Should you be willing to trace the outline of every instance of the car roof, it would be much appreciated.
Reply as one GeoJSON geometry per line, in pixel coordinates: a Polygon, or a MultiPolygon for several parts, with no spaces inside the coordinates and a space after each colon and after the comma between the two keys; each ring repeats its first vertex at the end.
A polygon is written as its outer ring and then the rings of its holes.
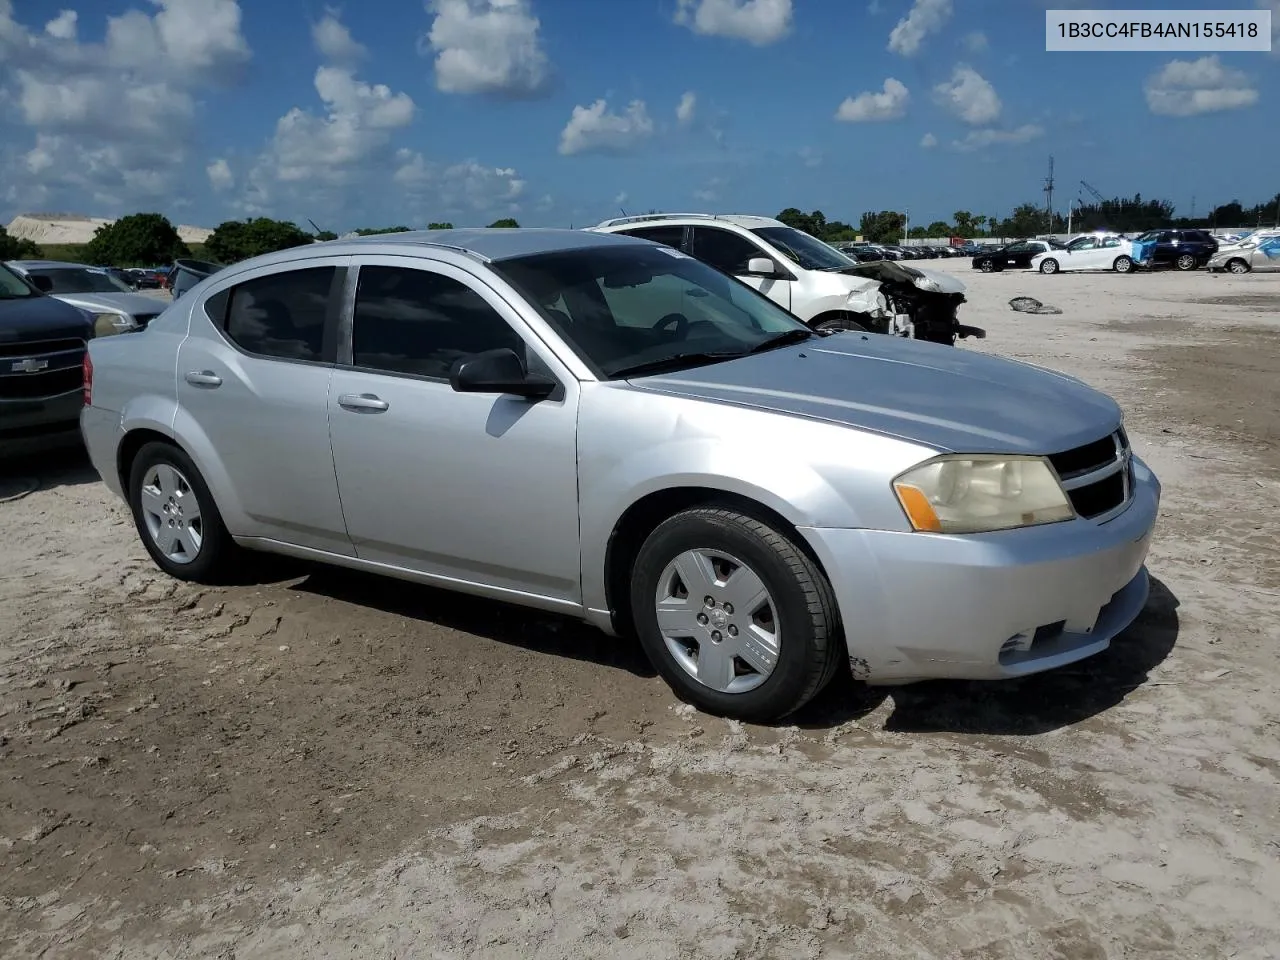
{"type": "Polygon", "coordinates": [[[39,270],[73,268],[100,271],[106,268],[93,265],[63,261],[41,260],[12,260],[7,262],[9,266],[18,268],[27,271],[35,269],[39,270]]]}
{"type": "Polygon", "coordinates": [[[783,222],[773,218],[742,214],[669,213],[614,218],[603,221],[592,228],[587,228],[588,231],[609,228],[650,223],[657,224],[667,223],[683,225],[709,220],[732,224],[745,228],[774,227],[787,226],[783,222]]]}

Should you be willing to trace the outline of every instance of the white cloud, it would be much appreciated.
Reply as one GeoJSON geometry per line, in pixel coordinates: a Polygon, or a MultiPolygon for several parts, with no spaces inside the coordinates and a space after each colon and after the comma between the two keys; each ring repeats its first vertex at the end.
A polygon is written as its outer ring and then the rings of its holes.
{"type": "Polygon", "coordinates": [[[1215,54],[1192,61],[1173,60],[1148,78],[1145,85],[1146,101],[1151,112],[1158,115],[1182,117],[1243,108],[1255,104],[1260,96],[1245,73],[1224,67],[1215,54]]]}
{"type": "Polygon", "coordinates": [[[962,43],[971,54],[979,54],[988,50],[989,46],[989,41],[985,33],[981,31],[972,31],[963,36],[962,43]]]}
{"type": "Polygon", "coordinates": [[[37,31],[15,20],[11,0],[0,0],[0,64],[8,75],[0,78],[13,100],[17,116],[33,137],[26,148],[11,134],[4,139],[14,147],[15,167],[0,174],[9,186],[8,195],[25,204],[91,205],[108,214],[139,205],[173,201],[178,176],[190,160],[187,149],[200,93],[206,88],[232,83],[251,54],[241,30],[241,10],[236,0],[152,0],[154,15],[134,9],[118,16],[107,16],[102,42],[79,42],[76,12],[65,9],[37,31]]]}
{"type": "Polygon", "coordinates": [[[652,137],[655,128],[644,101],[634,99],[622,114],[610,112],[606,99],[597,99],[590,107],[575,106],[570,119],[561,134],[559,152],[565,156],[583,153],[627,153],[652,137]]]}
{"type": "Polygon", "coordinates": [[[392,180],[404,191],[405,205],[412,218],[424,222],[457,216],[464,217],[482,212],[487,217],[497,214],[511,215],[520,212],[520,202],[527,185],[514,168],[486,166],[473,159],[451,164],[431,162],[420,152],[402,148],[396,152],[392,180]]]}
{"type": "Polygon", "coordinates": [[[550,67],[540,38],[540,20],[533,15],[528,0],[429,0],[428,8],[436,15],[425,43],[435,55],[436,86],[446,93],[498,95],[512,97],[528,97],[543,93],[550,79],[550,67]]]}
{"type": "Polygon", "coordinates": [[[697,102],[696,92],[692,91],[687,91],[682,96],[676,110],[677,121],[682,125],[687,125],[693,122],[696,116],[697,102]]]}
{"type": "Polygon", "coordinates": [[[49,36],[62,40],[76,40],[77,33],[78,13],[73,10],[62,10],[57,17],[45,24],[45,31],[49,36]]]}
{"type": "Polygon", "coordinates": [[[218,158],[207,165],[206,172],[212,188],[215,192],[225,191],[233,187],[235,178],[230,166],[225,158],[218,158]]]}
{"type": "Polygon", "coordinates": [[[789,33],[793,14],[792,0],[678,0],[675,21],[699,34],[743,40],[759,47],[779,41],[789,33]]]}
{"type": "Polygon", "coordinates": [[[921,139],[920,146],[925,149],[931,149],[937,146],[938,140],[934,133],[928,132],[921,139]]]}
{"type": "Polygon", "coordinates": [[[614,203],[620,206],[625,205],[629,199],[629,195],[625,190],[619,192],[614,198],[614,203]]]}
{"type": "Polygon", "coordinates": [[[811,147],[805,146],[798,151],[798,155],[804,166],[811,168],[815,168],[823,164],[824,156],[821,151],[811,147]]]}
{"type": "Polygon", "coordinates": [[[952,141],[951,148],[964,152],[970,152],[994,145],[1013,145],[1026,143],[1044,136],[1044,128],[1034,124],[1027,124],[1012,130],[987,129],[971,131],[963,140],[952,141]]]}
{"type": "Polygon", "coordinates": [[[972,68],[962,64],[954,69],[951,80],[938,85],[934,89],[935,100],[951,113],[965,122],[975,126],[989,124],[998,118],[1002,110],[1002,104],[993,86],[972,68]]]}
{"type": "Polygon", "coordinates": [[[693,197],[701,202],[710,203],[717,202],[720,198],[725,182],[722,178],[713,176],[707,180],[703,187],[693,191],[693,197]]]}
{"type": "Polygon", "coordinates": [[[840,105],[835,115],[837,120],[848,122],[882,121],[900,118],[905,114],[910,97],[907,87],[895,78],[890,77],[884,81],[882,92],[864,92],[854,97],[847,97],[840,105]]]}
{"type": "Polygon", "coordinates": [[[353,39],[348,29],[340,20],[336,12],[328,9],[323,18],[312,26],[312,38],[316,48],[326,59],[339,64],[353,64],[363,59],[367,54],[367,48],[353,39]]]}
{"type": "Polygon", "coordinates": [[[887,49],[903,56],[912,56],[918,52],[925,38],[931,34],[939,32],[953,13],[953,0],[915,0],[914,4],[907,16],[900,20],[891,32],[887,49]]]}

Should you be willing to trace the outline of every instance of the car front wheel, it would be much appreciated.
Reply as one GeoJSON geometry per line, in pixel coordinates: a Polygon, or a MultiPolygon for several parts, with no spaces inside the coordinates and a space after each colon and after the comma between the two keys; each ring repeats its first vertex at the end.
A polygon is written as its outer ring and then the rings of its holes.
{"type": "Polygon", "coordinates": [[[981,272],[988,273],[995,271],[995,266],[993,262],[989,260],[985,260],[981,262],[980,267],[981,272]]]}
{"type": "Polygon", "coordinates": [[[1184,254],[1177,257],[1175,264],[1178,270],[1183,271],[1190,271],[1195,269],[1197,265],[1196,258],[1192,255],[1188,254],[1184,254]]]}
{"type": "Polygon", "coordinates": [[[1058,272],[1059,266],[1057,259],[1050,258],[1043,261],[1040,266],[1040,272],[1043,274],[1053,274],[1058,272]]]}
{"type": "Polygon", "coordinates": [[[142,543],[157,565],[166,573],[178,579],[203,583],[220,582],[229,572],[236,546],[227,531],[209,490],[194,463],[184,451],[168,443],[152,442],[142,447],[131,465],[129,481],[129,502],[142,543]]]}
{"type": "Polygon", "coordinates": [[[1121,256],[1116,258],[1113,265],[1114,270],[1119,273],[1127,273],[1133,271],[1133,262],[1131,258],[1127,256],[1121,256]]]}
{"type": "Polygon", "coordinates": [[[1247,262],[1239,258],[1232,258],[1227,265],[1227,269],[1231,274],[1241,275],[1249,272],[1250,266],[1247,262]]]}
{"type": "Polygon", "coordinates": [[[661,523],[643,543],[632,570],[631,603],[637,633],[652,663],[679,696],[708,712],[755,722],[774,721],[802,707],[828,683],[845,657],[834,597],[824,574],[789,536],[756,518],[730,509],[704,507],[685,510],[661,523]]]}

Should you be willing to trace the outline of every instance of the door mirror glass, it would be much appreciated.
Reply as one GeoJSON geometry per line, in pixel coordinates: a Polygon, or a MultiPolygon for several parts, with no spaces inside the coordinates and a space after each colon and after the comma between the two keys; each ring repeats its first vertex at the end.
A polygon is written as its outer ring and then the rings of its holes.
{"type": "Polygon", "coordinates": [[[775,264],[769,258],[761,257],[753,257],[748,260],[746,274],[754,276],[766,276],[771,277],[775,276],[776,272],[775,264]]]}
{"type": "Polygon", "coordinates": [[[524,364],[516,353],[509,348],[503,347],[479,353],[457,360],[450,371],[450,383],[453,390],[459,392],[502,394],[511,394],[531,399],[543,399],[552,393],[556,385],[554,381],[541,375],[527,372],[524,364]]]}

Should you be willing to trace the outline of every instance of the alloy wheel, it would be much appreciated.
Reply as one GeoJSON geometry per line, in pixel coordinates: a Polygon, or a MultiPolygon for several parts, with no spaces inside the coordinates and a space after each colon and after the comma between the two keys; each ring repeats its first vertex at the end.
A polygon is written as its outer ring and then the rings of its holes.
{"type": "Polygon", "coordinates": [[[702,548],[683,551],[665,567],[659,580],[655,598],[658,627],[668,652],[680,667],[700,684],[722,693],[745,693],[762,685],[775,670],[781,646],[781,627],[774,600],[760,576],[742,561],[722,551],[702,548]]]}
{"type": "Polygon", "coordinates": [[[198,557],[204,540],[204,529],[199,502],[189,480],[172,464],[162,462],[152,466],[144,476],[141,487],[140,504],[146,528],[156,547],[167,559],[176,564],[189,564],[198,557]]]}

